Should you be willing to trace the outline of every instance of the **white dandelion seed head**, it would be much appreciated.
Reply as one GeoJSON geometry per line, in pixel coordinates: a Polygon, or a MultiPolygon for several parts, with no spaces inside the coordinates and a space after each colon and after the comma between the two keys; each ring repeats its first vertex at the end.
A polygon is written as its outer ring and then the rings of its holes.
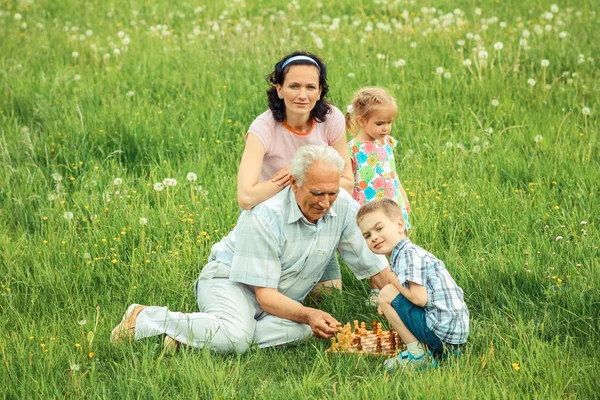
{"type": "Polygon", "coordinates": [[[159,192],[163,190],[164,188],[164,187],[163,183],[157,182],[153,184],[153,186],[154,190],[159,192]]]}
{"type": "Polygon", "coordinates": [[[561,241],[563,238],[563,236],[559,236],[561,235],[558,236],[554,239],[557,241],[561,241]]]}
{"type": "Polygon", "coordinates": [[[501,28],[505,28],[507,27],[507,23],[503,21],[502,20],[499,24],[500,29],[501,28]]]}
{"type": "Polygon", "coordinates": [[[587,222],[583,220],[583,221],[580,222],[580,225],[583,226],[587,225],[587,222]]]}
{"type": "Polygon", "coordinates": [[[532,78],[530,78],[527,80],[527,84],[528,84],[533,87],[534,86],[536,85],[536,80],[532,78]]]}
{"type": "Polygon", "coordinates": [[[67,211],[65,213],[64,211],[63,217],[67,220],[72,220],[74,216],[73,212],[67,211]]]}
{"type": "Polygon", "coordinates": [[[47,197],[48,201],[54,201],[58,198],[57,194],[52,192],[53,193],[49,193],[47,197]]]}
{"type": "Polygon", "coordinates": [[[468,58],[463,61],[463,66],[468,67],[472,65],[472,61],[468,58]]]}
{"type": "Polygon", "coordinates": [[[123,179],[121,178],[116,178],[113,180],[113,184],[119,186],[117,185],[122,185],[123,183],[123,179]]]}
{"type": "Polygon", "coordinates": [[[168,186],[172,187],[177,185],[177,183],[176,179],[172,178],[166,178],[163,180],[163,184],[166,186],[168,186]]]}
{"type": "Polygon", "coordinates": [[[451,73],[449,72],[445,72],[443,75],[444,78],[446,79],[450,79],[451,77],[451,73]]]}
{"type": "Polygon", "coordinates": [[[406,61],[404,59],[400,59],[393,64],[397,67],[404,67],[406,65],[406,61]]]}
{"type": "Polygon", "coordinates": [[[77,51],[73,51],[72,53],[72,57],[74,58],[78,58],[79,57],[79,53],[77,51]]]}
{"type": "Polygon", "coordinates": [[[212,31],[216,32],[220,30],[220,28],[218,24],[216,22],[214,25],[213,23],[211,30],[212,28],[212,31]]]}
{"type": "Polygon", "coordinates": [[[187,172],[186,179],[190,182],[195,182],[197,179],[197,175],[193,172],[189,172],[188,174],[187,172]]]}
{"type": "Polygon", "coordinates": [[[543,136],[541,135],[536,135],[534,138],[534,142],[537,143],[541,142],[543,140],[543,136]]]}
{"type": "Polygon", "coordinates": [[[112,56],[108,53],[106,53],[103,55],[103,59],[105,59],[105,60],[110,58],[112,56]]]}
{"type": "Polygon", "coordinates": [[[582,114],[586,116],[590,114],[591,110],[587,107],[583,107],[582,110],[582,114]]]}
{"type": "Polygon", "coordinates": [[[19,13],[15,13],[14,15],[14,19],[16,20],[20,20],[22,19],[22,15],[19,13]]]}
{"type": "Polygon", "coordinates": [[[196,26],[193,30],[193,35],[195,36],[199,36],[201,32],[201,30],[197,27],[196,26]]]}
{"type": "Polygon", "coordinates": [[[131,97],[135,95],[135,92],[133,91],[128,91],[126,95],[129,97],[131,97]]]}
{"type": "Polygon", "coordinates": [[[542,68],[545,68],[549,66],[550,62],[549,60],[545,59],[543,59],[540,64],[542,68]]]}
{"type": "Polygon", "coordinates": [[[126,45],[130,44],[130,38],[128,37],[124,37],[122,41],[123,45],[128,46],[126,45]]]}
{"type": "Polygon", "coordinates": [[[113,54],[117,56],[121,54],[121,52],[119,48],[115,48],[113,51],[113,54]]]}
{"type": "Polygon", "coordinates": [[[87,322],[87,320],[85,319],[83,319],[79,321],[78,320],[78,324],[82,326],[86,324],[87,322]]]}
{"type": "Polygon", "coordinates": [[[79,364],[75,363],[71,363],[73,364],[70,364],[70,370],[73,371],[79,371],[80,369],[80,368],[79,364]]]}
{"type": "Polygon", "coordinates": [[[453,143],[451,141],[447,141],[445,144],[446,148],[450,149],[451,148],[453,147],[453,143]]]}
{"type": "Polygon", "coordinates": [[[380,53],[378,53],[377,55],[376,53],[376,58],[380,60],[381,60],[385,59],[385,55],[384,55],[380,53]]]}
{"type": "Polygon", "coordinates": [[[146,225],[148,221],[147,218],[142,217],[139,219],[139,223],[142,225],[146,225]]]}
{"type": "Polygon", "coordinates": [[[481,39],[480,35],[479,34],[475,34],[473,37],[474,41],[480,41],[481,39]]]}
{"type": "Polygon", "coordinates": [[[561,39],[565,39],[568,35],[568,33],[564,31],[563,31],[559,33],[559,38],[561,39]]]}
{"type": "Polygon", "coordinates": [[[484,50],[480,51],[479,50],[478,57],[481,60],[486,60],[488,57],[488,52],[484,50]]]}
{"type": "Polygon", "coordinates": [[[522,33],[522,37],[526,38],[530,37],[531,34],[529,30],[525,29],[522,33]]]}
{"type": "Polygon", "coordinates": [[[347,77],[350,78],[354,78],[355,76],[355,74],[351,72],[347,74],[347,77]]]}
{"type": "Polygon", "coordinates": [[[520,39],[519,41],[519,45],[522,46],[527,46],[528,44],[528,43],[527,39],[520,39]]]}
{"type": "Polygon", "coordinates": [[[85,35],[89,37],[91,37],[93,35],[93,31],[89,29],[87,31],[86,29],[85,35]]]}
{"type": "Polygon", "coordinates": [[[482,148],[478,145],[476,145],[472,148],[472,152],[474,153],[478,153],[481,149],[482,148]]]}
{"type": "Polygon", "coordinates": [[[412,48],[416,48],[417,47],[417,43],[413,41],[413,42],[410,43],[410,47],[412,48]]]}
{"type": "Polygon", "coordinates": [[[463,46],[465,44],[465,40],[461,39],[460,38],[457,42],[458,47],[459,46],[463,46]]]}
{"type": "Polygon", "coordinates": [[[119,31],[117,34],[117,35],[119,38],[123,38],[125,36],[125,32],[123,31],[119,31]]]}
{"type": "Polygon", "coordinates": [[[466,38],[469,40],[473,39],[474,37],[473,33],[470,33],[470,32],[466,34],[466,38]]]}
{"type": "Polygon", "coordinates": [[[73,81],[77,81],[81,80],[81,76],[77,74],[75,75],[74,75],[73,79],[75,80],[73,81]]]}
{"type": "Polygon", "coordinates": [[[63,177],[58,173],[54,172],[51,176],[54,181],[58,182],[62,181],[63,177]]]}
{"type": "Polygon", "coordinates": [[[487,129],[487,133],[490,134],[492,134],[494,130],[492,130],[494,129],[490,127],[487,129]]]}
{"type": "Polygon", "coordinates": [[[556,4],[552,4],[550,7],[550,11],[555,14],[559,12],[559,8],[556,4]]]}
{"type": "Polygon", "coordinates": [[[496,99],[494,99],[491,101],[491,105],[495,107],[499,106],[500,102],[496,99]]]}
{"type": "Polygon", "coordinates": [[[494,45],[494,49],[497,51],[499,51],[503,49],[503,47],[504,47],[502,42],[496,42],[494,45]]]}
{"type": "Polygon", "coordinates": [[[437,67],[435,73],[438,75],[440,75],[444,73],[444,68],[442,67],[437,67]]]}

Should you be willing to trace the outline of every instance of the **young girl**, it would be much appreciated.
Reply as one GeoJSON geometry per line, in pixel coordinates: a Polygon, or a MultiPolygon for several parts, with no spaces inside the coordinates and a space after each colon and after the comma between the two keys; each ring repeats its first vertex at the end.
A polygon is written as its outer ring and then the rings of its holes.
{"type": "MultiPolygon", "coordinates": [[[[368,87],[360,90],[355,94],[352,103],[348,108],[346,115],[346,127],[355,136],[348,143],[354,178],[353,198],[359,202],[361,206],[374,199],[387,197],[397,202],[402,209],[407,230],[411,226],[409,222],[410,204],[406,194],[398,178],[393,151],[397,144],[396,140],[390,136],[393,120],[397,117],[398,110],[394,99],[384,88],[368,87]]],[[[372,291],[367,302],[376,306],[379,291],[372,286],[372,291]]]]}

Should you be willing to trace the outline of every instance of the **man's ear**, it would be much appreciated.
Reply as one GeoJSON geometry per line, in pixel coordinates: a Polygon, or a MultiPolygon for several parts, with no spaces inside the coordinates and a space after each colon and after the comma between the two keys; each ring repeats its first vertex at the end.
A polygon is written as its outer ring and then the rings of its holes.
{"type": "Polygon", "coordinates": [[[298,188],[296,178],[290,175],[290,186],[293,193],[296,193],[298,188]]]}

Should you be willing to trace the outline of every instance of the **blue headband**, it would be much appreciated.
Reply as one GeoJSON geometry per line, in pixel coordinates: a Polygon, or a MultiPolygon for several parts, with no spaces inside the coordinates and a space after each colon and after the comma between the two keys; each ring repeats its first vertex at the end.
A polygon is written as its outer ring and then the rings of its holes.
{"type": "Polygon", "coordinates": [[[301,55],[297,55],[286,60],[283,64],[281,68],[283,70],[286,66],[292,62],[301,60],[308,61],[314,64],[319,70],[320,72],[320,67],[318,63],[312,58],[307,56],[301,55]]]}

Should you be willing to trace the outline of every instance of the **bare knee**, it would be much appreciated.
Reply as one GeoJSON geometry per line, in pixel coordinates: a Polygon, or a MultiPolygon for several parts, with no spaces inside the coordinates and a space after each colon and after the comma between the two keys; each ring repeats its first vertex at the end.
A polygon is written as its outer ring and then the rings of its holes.
{"type": "Polygon", "coordinates": [[[380,305],[385,304],[391,304],[391,303],[396,297],[399,292],[396,287],[392,284],[388,284],[382,288],[378,297],[378,302],[380,305]]]}

